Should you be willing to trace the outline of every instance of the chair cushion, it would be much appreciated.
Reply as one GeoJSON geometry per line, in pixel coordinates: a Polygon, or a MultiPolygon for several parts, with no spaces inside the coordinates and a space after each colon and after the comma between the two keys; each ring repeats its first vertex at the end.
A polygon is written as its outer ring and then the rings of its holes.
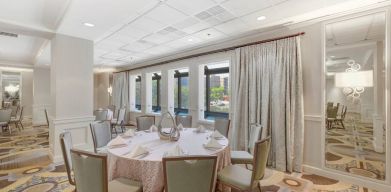
{"type": "Polygon", "coordinates": [[[246,151],[231,151],[231,162],[234,164],[252,164],[253,158],[253,156],[249,153],[246,151]]]}
{"type": "Polygon", "coordinates": [[[139,182],[124,178],[117,178],[117,179],[110,181],[108,185],[109,189],[109,192],[142,192],[142,186],[140,182],[139,182]]]}
{"type": "Polygon", "coordinates": [[[231,165],[226,167],[218,173],[218,179],[220,182],[228,184],[236,187],[242,190],[249,190],[251,187],[251,182],[252,172],[246,169],[236,165],[231,165]]]}
{"type": "Polygon", "coordinates": [[[0,126],[3,126],[8,125],[8,122],[0,122],[0,126]]]}

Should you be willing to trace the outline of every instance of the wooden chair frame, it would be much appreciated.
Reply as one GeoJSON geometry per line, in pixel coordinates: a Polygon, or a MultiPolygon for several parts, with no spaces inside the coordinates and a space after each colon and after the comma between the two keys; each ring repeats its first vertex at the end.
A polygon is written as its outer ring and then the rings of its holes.
{"type": "Polygon", "coordinates": [[[215,187],[216,181],[215,181],[217,169],[217,156],[188,156],[184,157],[166,157],[162,159],[163,166],[164,182],[164,190],[162,191],[168,191],[168,186],[166,173],[167,169],[166,166],[166,162],[173,161],[177,161],[194,160],[208,160],[212,159],[216,160],[214,161],[212,177],[211,181],[210,192],[214,192],[213,191],[215,187]]]}

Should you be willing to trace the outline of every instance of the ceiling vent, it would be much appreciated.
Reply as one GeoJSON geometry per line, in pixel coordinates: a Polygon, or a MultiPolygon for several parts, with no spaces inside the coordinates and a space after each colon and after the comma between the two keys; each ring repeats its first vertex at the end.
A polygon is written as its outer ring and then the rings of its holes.
{"type": "Polygon", "coordinates": [[[11,33],[0,31],[0,36],[14,37],[17,38],[18,36],[18,34],[11,33]]]}
{"type": "Polygon", "coordinates": [[[195,17],[212,25],[215,25],[235,18],[235,16],[227,10],[222,7],[218,5],[199,13],[195,15],[195,17]]]}

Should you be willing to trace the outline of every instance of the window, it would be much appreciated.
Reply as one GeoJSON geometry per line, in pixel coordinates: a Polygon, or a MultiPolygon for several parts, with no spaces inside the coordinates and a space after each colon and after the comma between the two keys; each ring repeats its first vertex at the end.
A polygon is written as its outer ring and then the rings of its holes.
{"type": "Polygon", "coordinates": [[[161,91],[161,73],[153,73],[152,76],[152,112],[154,112],[156,113],[161,111],[161,97],[160,99],[161,91]]]}
{"type": "Polygon", "coordinates": [[[135,94],[136,92],[135,97],[135,109],[141,111],[141,77],[139,74],[135,79],[135,94]]]}
{"type": "Polygon", "coordinates": [[[214,120],[215,117],[228,117],[229,109],[229,63],[228,61],[216,64],[205,65],[204,70],[205,95],[204,119],[210,120],[214,120]]]}
{"type": "Polygon", "coordinates": [[[189,94],[189,74],[188,69],[183,69],[179,70],[175,70],[174,77],[175,84],[174,91],[174,111],[176,115],[180,114],[180,115],[184,114],[188,114],[189,94]]]}

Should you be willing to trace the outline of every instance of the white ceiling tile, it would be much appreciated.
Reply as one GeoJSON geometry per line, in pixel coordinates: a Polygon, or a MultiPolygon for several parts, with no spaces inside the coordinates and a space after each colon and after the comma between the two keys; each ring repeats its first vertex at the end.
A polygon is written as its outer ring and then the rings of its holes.
{"type": "Polygon", "coordinates": [[[230,21],[219,25],[214,27],[215,28],[221,32],[222,32],[229,35],[235,35],[241,33],[246,32],[252,29],[252,26],[249,25],[242,21],[243,20],[237,19],[235,19],[230,21]]]}
{"type": "Polygon", "coordinates": [[[216,4],[214,1],[210,0],[197,0],[189,2],[188,0],[170,0],[166,3],[170,6],[182,11],[183,12],[187,14],[192,15],[202,11],[216,5],[216,4]]]}
{"type": "Polygon", "coordinates": [[[100,42],[95,45],[98,49],[113,50],[114,50],[118,49],[123,46],[127,44],[125,42],[113,41],[108,40],[104,40],[100,42]]]}
{"type": "Polygon", "coordinates": [[[197,33],[193,34],[193,36],[197,37],[204,40],[216,40],[228,37],[228,36],[221,32],[213,28],[208,28],[210,29],[203,30],[197,33]]]}
{"type": "Polygon", "coordinates": [[[105,54],[100,56],[101,58],[106,59],[113,59],[117,60],[128,55],[129,53],[129,52],[118,50],[108,53],[105,54]]]}
{"type": "Polygon", "coordinates": [[[154,32],[161,29],[165,27],[167,25],[163,22],[159,21],[159,19],[154,18],[146,16],[139,18],[130,24],[129,25],[130,27],[134,27],[139,29],[145,32],[149,33],[154,32]]]}
{"type": "Polygon", "coordinates": [[[162,4],[145,15],[147,17],[155,20],[161,24],[166,24],[170,25],[178,22],[182,20],[188,16],[179,11],[164,4],[162,4]]]}
{"type": "Polygon", "coordinates": [[[273,6],[273,1],[271,0],[230,0],[223,3],[222,4],[223,8],[224,7],[237,16],[241,16],[252,13],[252,12],[266,8],[271,6],[272,4],[273,6]]]}
{"type": "Polygon", "coordinates": [[[199,20],[192,17],[189,17],[173,25],[175,28],[179,29],[183,29],[191,26],[194,25],[198,24],[200,22],[199,20]]]}
{"type": "Polygon", "coordinates": [[[142,39],[156,44],[161,44],[172,40],[176,38],[173,36],[168,34],[164,35],[158,34],[160,33],[154,33],[156,34],[152,34],[147,36],[142,39]]]}
{"type": "Polygon", "coordinates": [[[139,39],[145,36],[150,33],[147,33],[143,30],[136,27],[132,25],[128,25],[118,32],[118,34],[125,36],[129,36],[134,38],[139,39]]]}
{"type": "Polygon", "coordinates": [[[206,29],[210,27],[211,27],[213,26],[203,21],[202,21],[198,22],[198,23],[191,26],[187,27],[181,30],[189,34],[194,34],[192,33],[198,32],[202,30],[206,29]]]}
{"type": "Polygon", "coordinates": [[[151,47],[156,46],[156,45],[157,44],[153,43],[143,40],[138,40],[140,41],[133,42],[125,46],[121,47],[122,50],[137,52],[141,52],[151,47]]]}
{"type": "Polygon", "coordinates": [[[137,38],[135,38],[127,35],[123,35],[118,33],[116,33],[114,34],[108,38],[107,39],[107,40],[112,41],[114,41],[124,43],[126,44],[127,43],[133,42],[139,39],[137,38]]]}
{"type": "Polygon", "coordinates": [[[159,46],[153,47],[144,51],[144,53],[150,54],[153,55],[160,55],[168,53],[173,51],[176,49],[167,46],[161,45],[159,46]]]}

